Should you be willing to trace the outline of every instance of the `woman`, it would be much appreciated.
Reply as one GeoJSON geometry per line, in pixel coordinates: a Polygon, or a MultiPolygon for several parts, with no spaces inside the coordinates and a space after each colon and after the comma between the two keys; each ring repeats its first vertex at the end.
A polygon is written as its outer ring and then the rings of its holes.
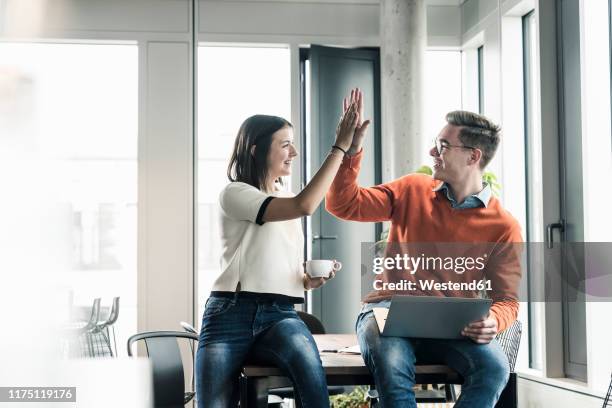
{"type": "Polygon", "coordinates": [[[237,406],[239,371],[247,359],[277,365],[292,380],[296,394],[304,408],[329,407],[326,380],[314,339],[294,310],[294,303],[303,303],[303,290],[319,287],[326,282],[324,278],[313,279],[304,274],[302,262],[303,242],[300,218],[312,214],[318,207],[330,185],[352,140],[359,118],[357,102],[353,102],[341,119],[336,132],[336,140],[323,164],[307,186],[296,197],[279,189],[282,177],[290,175],[292,161],[298,153],[293,143],[293,129],[290,123],[279,117],[260,115],[251,116],[242,125],[238,133],[228,169],[228,176],[231,182],[220,194],[222,254],[221,272],[215,282],[204,312],[196,361],[196,389],[199,408],[224,408],[237,406]]]}

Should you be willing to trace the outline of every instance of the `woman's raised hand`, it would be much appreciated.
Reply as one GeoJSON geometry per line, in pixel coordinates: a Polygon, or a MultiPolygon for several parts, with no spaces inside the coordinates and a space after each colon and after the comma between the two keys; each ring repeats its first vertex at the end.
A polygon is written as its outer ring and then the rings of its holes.
{"type": "MultiPolygon", "coordinates": [[[[339,122],[336,132],[335,146],[340,150],[332,149],[321,166],[301,192],[294,197],[278,198],[273,199],[266,208],[262,218],[264,222],[289,220],[311,215],[316,211],[333,181],[344,158],[344,154],[339,154],[339,150],[347,152],[353,143],[353,138],[356,133],[356,127],[360,119],[358,101],[356,100],[347,105],[339,122]]],[[[309,280],[304,284],[314,287],[320,286],[324,281],[313,281],[309,280]]]]}
{"type": "Polygon", "coordinates": [[[357,103],[351,103],[344,111],[336,130],[336,137],[335,144],[346,152],[352,144],[353,138],[357,124],[359,123],[359,116],[357,103]]]}
{"type": "Polygon", "coordinates": [[[360,151],[367,128],[371,122],[368,120],[363,121],[364,115],[364,111],[363,92],[358,88],[351,90],[350,98],[344,98],[343,103],[343,112],[347,112],[354,103],[357,107],[357,110],[359,119],[357,123],[351,145],[348,151],[348,155],[353,155],[360,151]]]}

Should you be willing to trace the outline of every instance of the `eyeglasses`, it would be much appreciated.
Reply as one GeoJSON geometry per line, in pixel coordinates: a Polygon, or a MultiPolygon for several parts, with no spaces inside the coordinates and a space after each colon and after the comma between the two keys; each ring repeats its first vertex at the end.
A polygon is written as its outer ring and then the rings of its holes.
{"type": "Polygon", "coordinates": [[[434,144],[438,155],[441,155],[444,148],[461,148],[474,150],[478,148],[476,148],[471,146],[457,145],[452,145],[446,142],[443,143],[440,139],[434,137],[433,142],[434,144]]]}

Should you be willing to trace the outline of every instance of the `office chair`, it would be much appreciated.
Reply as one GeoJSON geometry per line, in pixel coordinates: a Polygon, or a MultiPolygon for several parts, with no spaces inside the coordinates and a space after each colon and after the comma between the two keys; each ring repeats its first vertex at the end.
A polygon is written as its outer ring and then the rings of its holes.
{"type": "Polygon", "coordinates": [[[609,387],[603,403],[602,408],[606,408],[612,405],[611,396],[612,398],[612,375],[609,387]]]}
{"type": "Polygon", "coordinates": [[[496,405],[497,408],[502,407],[518,407],[517,380],[517,375],[514,371],[522,334],[522,324],[519,320],[515,320],[511,326],[502,332],[498,333],[496,337],[508,360],[510,369],[510,377],[496,405]]]}
{"type": "Polygon", "coordinates": [[[95,357],[95,352],[92,334],[95,332],[97,323],[99,318],[101,298],[95,298],[93,302],[89,319],[86,321],[73,322],[67,323],[64,329],[64,334],[67,340],[66,347],[66,354],[70,357],[95,357]]]}
{"type": "Polygon", "coordinates": [[[502,332],[498,333],[496,337],[508,359],[511,372],[514,372],[516,362],[522,334],[522,324],[519,320],[515,320],[511,326],[502,332]]]}
{"type": "Polygon", "coordinates": [[[148,356],[152,362],[153,374],[154,406],[158,408],[182,407],[194,398],[196,392],[185,391],[184,369],[177,338],[184,338],[190,341],[198,341],[198,336],[192,333],[173,331],[156,331],[136,334],[130,337],[127,342],[127,346],[128,356],[132,356],[132,344],[138,341],[144,340],[148,356]]]}
{"type": "Polygon", "coordinates": [[[105,344],[104,344],[108,349],[109,353],[111,357],[117,357],[116,337],[114,325],[118,319],[119,313],[119,297],[114,297],[111,309],[107,320],[98,321],[95,328],[94,333],[97,336],[101,336],[105,344]],[[113,338],[114,352],[110,340],[110,331],[111,327],[113,332],[113,338]]]}
{"type": "Polygon", "coordinates": [[[313,335],[318,334],[326,334],[325,328],[320,320],[315,316],[311,314],[301,311],[297,311],[297,313],[300,318],[306,325],[309,330],[313,335]]]}
{"type": "Polygon", "coordinates": [[[184,321],[182,321],[179,323],[183,329],[187,332],[192,333],[197,335],[198,333],[196,329],[190,324],[184,321]]]}

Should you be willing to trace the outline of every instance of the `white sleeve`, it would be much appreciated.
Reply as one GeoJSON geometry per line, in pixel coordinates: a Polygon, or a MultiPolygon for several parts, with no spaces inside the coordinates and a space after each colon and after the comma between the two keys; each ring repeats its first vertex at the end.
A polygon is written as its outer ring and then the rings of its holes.
{"type": "Polygon", "coordinates": [[[228,217],[238,220],[244,220],[263,225],[263,215],[268,204],[274,197],[270,196],[258,189],[248,184],[240,182],[234,182],[227,185],[221,193],[219,199],[221,208],[228,217]]]}

